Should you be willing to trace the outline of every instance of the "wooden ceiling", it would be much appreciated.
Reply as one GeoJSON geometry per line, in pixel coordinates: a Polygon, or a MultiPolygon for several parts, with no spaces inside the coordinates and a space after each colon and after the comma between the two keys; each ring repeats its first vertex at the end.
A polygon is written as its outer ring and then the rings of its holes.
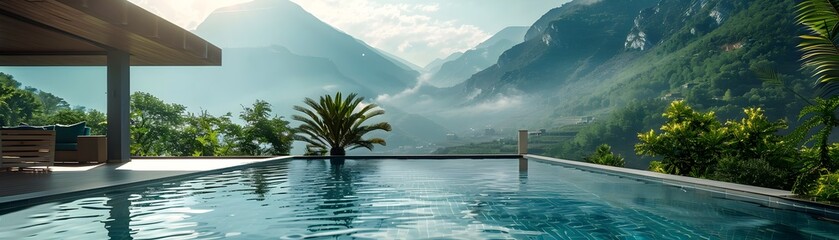
{"type": "Polygon", "coordinates": [[[131,54],[131,66],[221,66],[221,49],[193,34],[125,0],[0,0],[0,66],[106,66],[106,54],[109,49],[124,51],[131,54]]]}

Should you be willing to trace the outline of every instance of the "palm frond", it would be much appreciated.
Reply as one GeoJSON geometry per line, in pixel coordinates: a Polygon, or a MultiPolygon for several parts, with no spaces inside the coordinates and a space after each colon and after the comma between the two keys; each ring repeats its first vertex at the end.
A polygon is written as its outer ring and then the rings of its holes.
{"type": "Polygon", "coordinates": [[[797,46],[802,52],[803,66],[812,67],[814,70],[813,74],[817,79],[817,85],[822,89],[821,94],[826,95],[832,94],[839,90],[836,86],[839,81],[839,48],[836,44],[837,36],[837,29],[839,29],[839,1],[833,0],[804,0],[797,5],[797,11],[796,22],[804,26],[811,33],[800,36],[802,42],[797,46]]]}

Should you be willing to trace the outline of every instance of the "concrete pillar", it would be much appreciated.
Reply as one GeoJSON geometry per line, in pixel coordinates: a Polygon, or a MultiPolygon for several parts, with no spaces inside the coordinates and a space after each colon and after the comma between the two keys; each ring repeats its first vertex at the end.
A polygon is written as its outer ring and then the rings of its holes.
{"type": "Polygon", "coordinates": [[[522,155],[527,154],[528,142],[528,130],[519,130],[518,135],[518,154],[522,155]]]}
{"type": "Polygon", "coordinates": [[[107,55],[107,128],[108,132],[107,137],[107,152],[108,162],[126,162],[130,161],[130,114],[129,110],[130,102],[130,90],[129,86],[130,78],[130,55],[124,52],[115,50],[110,50],[107,55]]]}

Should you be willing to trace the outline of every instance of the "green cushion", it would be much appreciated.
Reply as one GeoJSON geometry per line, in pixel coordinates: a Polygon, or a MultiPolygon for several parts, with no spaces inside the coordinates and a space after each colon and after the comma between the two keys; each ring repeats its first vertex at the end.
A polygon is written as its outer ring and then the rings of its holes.
{"type": "Polygon", "coordinates": [[[70,125],[55,125],[56,139],[56,143],[77,143],[77,137],[80,135],[84,135],[85,128],[86,122],[81,122],[76,124],[70,125]]]}
{"type": "Polygon", "coordinates": [[[57,143],[55,149],[57,151],[76,151],[77,149],[77,143],[57,143]]]}

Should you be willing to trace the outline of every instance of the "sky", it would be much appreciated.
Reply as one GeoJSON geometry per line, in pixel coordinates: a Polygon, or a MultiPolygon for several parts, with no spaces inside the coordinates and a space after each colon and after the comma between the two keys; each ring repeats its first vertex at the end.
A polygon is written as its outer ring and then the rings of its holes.
{"type": "MultiPolygon", "coordinates": [[[[375,47],[400,57],[422,67],[437,58],[443,58],[455,52],[468,50],[507,26],[529,26],[550,9],[557,7],[571,0],[291,0],[323,21],[375,47]]],[[[251,0],[128,0],[188,30],[193,30],[214,10],[218,8],[250,1],[251,0]]]]}

